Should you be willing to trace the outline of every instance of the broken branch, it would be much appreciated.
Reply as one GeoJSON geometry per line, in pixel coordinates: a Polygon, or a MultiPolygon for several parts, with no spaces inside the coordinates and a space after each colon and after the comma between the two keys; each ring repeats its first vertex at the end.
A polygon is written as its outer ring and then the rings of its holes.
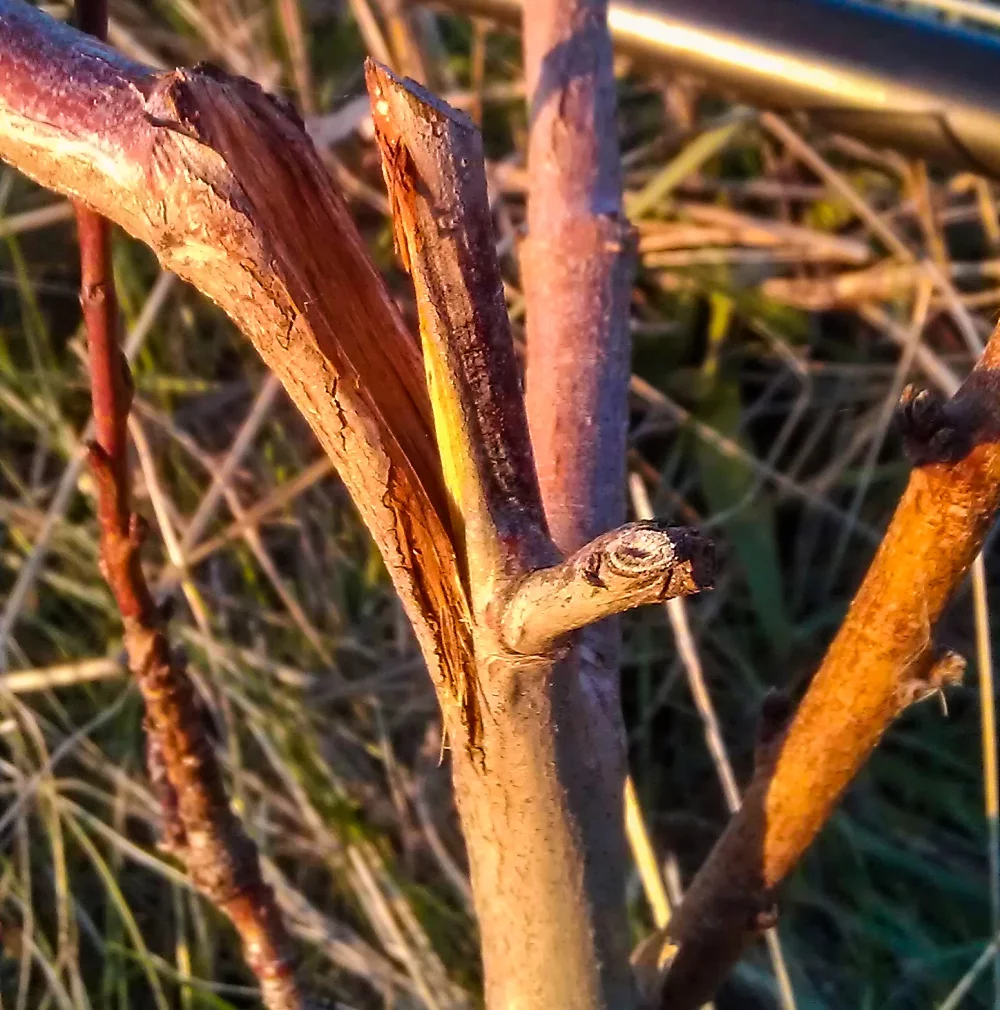
{"type": "Polygon", "coordinates": [[[392,207],[397,249],[413,280],[438,448],[456,530],[462,542],[474,612],[481,613],[500,582],[556,557],[546,528],[495,246],[480,133],[470,119],[410,80],[400,80],[386,68],[368,60],[366,74],[385,180],[392,207]]]}
{"type": "Polygon", "coordinates": [[[235,321],[280,380],[334,464],[379,549],[413,626],[441,698],[453,742],[475,739],[478,725],[465,614],[468,609],[452,544],[448,501],[432,436],[432,417],[418,347],[406,328],[319,156],[293,110],[249,81],[206,67],[158,72],[136,63],[19,0],[0,0],[0,157],[48,188],[78,198],[153,248],[164,268],[193,283],[235,321]]]}
{"type": "Polygon", "coordinates": [[[630,523],[597,538],[559,565],[535,571],[523,578],[505,604],[500,622],[503,641],[507,647],[526,656],[546,653],[562,636],[603,619],[636,607],[710,589],[714,571],[714,553],[711,542],[688,528],[671,528],[654,521],[630,523]]]}

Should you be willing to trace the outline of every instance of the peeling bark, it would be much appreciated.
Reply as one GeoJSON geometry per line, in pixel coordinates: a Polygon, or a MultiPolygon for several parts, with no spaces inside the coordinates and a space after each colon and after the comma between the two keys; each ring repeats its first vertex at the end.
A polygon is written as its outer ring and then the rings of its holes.
{"type": "Polygon", "coordinates": [[[16,0],[0,0],[0,156],[46,187],[80,200],[150,246],[165,267],[194,284],[233,319],[274,371],[332,459],[377,544],[419,640],[435,683],[458,702],[448,732],[456,746],[471,744],[478,728],[465,600],[451,538],[449,514],[418,347],[406,329],[316,151],[293,110],[249,82],[206,67],[157,73],[16,0]]]}
{"type": "MultiPolygon", "coordinates": [[[[156,74],[14,0],[0,0],[0,157],[47,186],[81,201],[153,247],[164,266],[189,280],[232,316],[280,379],[335,464],[380,551],[417,634],[441,703],[480,922],[488,1004],[495,1007],[626,1007],[633,1001],[624,910],[625,845],[622,824],[623,740],[613,661],[571,641],[529,658],[504,644],[499,621],[510,592],[534,572],[559,565],[559,553],[547,532],[496,265],[478,137],[468,121],[405,82],[382,78],[387,109],[376,108],[399,236],[418,293],[423,353],[405,329],[296,114],[252,84],[205,66],[156,74]]],[[[150,685],[150,717],[184,702],[160,680],[170,661],[157,641],[129,627],[128,639],[150,685]]],[[[212,805],[212,784],[193,749],[190,803],[212,805]]],[[[226,879],[204,880],[224,900],[231,890],[226,879]]],[[[642,601],[644,591],[617,586],[622,600],[642,601]]],[[[160,743],[156,757],[169,770],[172,750],[160,743]]],[[[178,829],[177,844],[201,844],[178,829]]]]}

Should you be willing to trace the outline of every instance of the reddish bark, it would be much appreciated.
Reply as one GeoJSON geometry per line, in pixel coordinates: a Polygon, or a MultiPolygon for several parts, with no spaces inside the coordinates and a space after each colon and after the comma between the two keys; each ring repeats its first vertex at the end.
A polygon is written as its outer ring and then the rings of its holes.
{"type": "MultiPolygon", "coordinates": [[[[527,412],[542,496],[553,540],[568,555],[623,519],[629,361],[628,302],[631,269],[624,254],[629,232],[621,210],[621,184],[615,113],[615,86],[605,0],[535,0],[524,8],[525,74],[530,103],[528,236],[520,252],[527,311],[527,412]]],[[[558,732],[560,759],[568,766],[588,764],[586,775],[567,777],[567,792],[580,817],[577,846],[586,906],[578,921],[588,929],[588,949],[575,955],[595,978],[597,1005],[627,1007],[635,1001],[633,982],[622,948],[628,943],[624,888],[628,859],[623,816],[623,796],[627,767],[619,688],[619,625],[607,620],[582,632],[560,665],[551,715],[558,732]]]]}
{"type": "MultiPolygon", "coordinates": [[[[125,644],[130,667],[145,702],[150,775],[164,806],[164,846],[183,860],[196,886],[231,919],[240,937],[247,963],[260,982],[262,999],[268,1010],[303,1010],[307,1004],[295,978],[294,954],[273,895],[261,876],[256,848],[230,808],[219,769],[182,656],[172,653],[142,571],[139,550],[147,529],[142,518],[131,511],[127,424],[132,395],[131,375],[118,341],[118,310],[111,262],[110,225],[101,215],[78,203],[76,207],[81,263],[81,304],[87,339],[95,434],[88,456],[97,486],[97,511],[100,534],[100,564],[123,619],[125,644]]],[[[77,19],[82,29],[103,40],[107,33],[107,0],[77,0],[77,19]]]]}

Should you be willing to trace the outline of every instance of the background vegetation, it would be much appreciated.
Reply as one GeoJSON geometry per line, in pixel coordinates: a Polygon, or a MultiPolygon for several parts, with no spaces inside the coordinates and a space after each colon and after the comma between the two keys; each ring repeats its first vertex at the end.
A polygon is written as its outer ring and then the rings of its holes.
{"type": "MultiPolygon", "coordinates": [[[[688,80],[667,80],[623,63],[618,75],[628,210],[638,229],[631,464],[660,514],[711,528],[726,554],[717,590],[686,604],[696,649],[739,781],[748,773],[759,703],[769,688],[800,689],[838,624],[908,471],[889,421],[903,383],[965,374],[1000,305],[1000,226],[994,185],[970,176],[950,176],[801,124],[739,109],[688,80]],[[922,269],[887,267],[894,240],[952,280],[931,290],[922,269]],[[845,297],[843,274],[870,269],[862,294],[845,297]]],[[[115,249],[117,287],[135,351],[138,498],[163,543],[150,580],[176,603],[175,635],[190,652],[234,793],[322,991],[347,1006],[476,1006],[477,950],[433,692],[375,550],[310,433],[222,313],[159,271],[150,252],[122,236],[115,249]]],[[[8,1007],[242,1007],[255,1005],[229,929],[155,849],[157,810],[143,768],[141,704],[121,665],[118,616],[98,571],[92,488],[79,454],[89,409],[77,295],[78,261],[70,208],[8,169],[0,170],[0,656],[7,672],[0,687],[0,997],[8,1007]]],[[[799,1008],[985,1006],[993,1000],[988,974],[955,991],[999,924],[992,921],[975,662],[965,689],[909,712],[888,737],[784,893],[780,936],[799,1008]]],[[[298,102],[408,314],[411,294],[395,266],[381,175],[365,117],[361,60],[369,47],[404,54],[386,3],[277,0],[112,0],[112,42],[139,60],[168,67],[207,59],[254,78],[298,102]]],[[[725,798],[684,662],[664,612],[653,608],[628,616],[624,678],[633,772],[646,818],[675,887],[684,886],[725,821],[725,798]]],[[[514,325],[523,310],[515,252],[523,217],[524,106],[517,38],[458,17],[422,14],[412,22],[435,88],[482,120],[491,166],[498,233],[514,325]]],[[[718,1006],[775,1006],[776,986],[762,945],[721,994],[718,1006]]],[[[958,598],[947,628],[950,643],[975,660],[972,596],[958,598]]],[[[649,930],[651,916],[636,877],[630,900],[637,942],[649,930]]]]}

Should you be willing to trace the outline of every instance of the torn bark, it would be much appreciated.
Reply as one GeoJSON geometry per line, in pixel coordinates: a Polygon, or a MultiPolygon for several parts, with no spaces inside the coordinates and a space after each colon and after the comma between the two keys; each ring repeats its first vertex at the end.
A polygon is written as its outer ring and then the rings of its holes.
{"type": "Polygon", "coordinates": [[[883,540],[842,625],[770,761],[763,763],[749,786],[742,805],[693,882],[663,941],[678,947],[665,976],[660,1005],[666,1010],[693,1010],[709,998],[756,932],[756,917],[827,820],[840,796],[895,718],[906,706],[953,681],[961,669],[953,656],[937,656],[932,640],[934,627],[979,550],[1000,506],[1000,330],[996,331],[972,373],[949,404],[913,410],[923,400],[909,393],[904,401],[911,450],[922,463],[913,472],[883,540]]]}
{"type": "Polygon", "coordinates": [[[0,0],[0,156],[46,187],[80,199],[154,249],[164,267],[191,281],[234,320],[278,377],[332,459],[377,544],[419,640],[435,683],[457,701],[458,717],[447,727],[452,741],[464,746],[476,737],[478,723],[465,612],[467,607],[452,543],[447,498],[433,441],[431,413],[418,348],[407,331],[318,155],[293,110],[249,82],[206,67],[158,73],[133,62],[18,0],[0,0]]]}
{"type": "MultiPolygon", "coordinates": [[[[427,372],[322,165],[293,112],[249,83],[203,67],[157,75],[15,0],[0,0],[0,156],[47,186],[83,200],[153,247],[164,265],[190,280],[233,317],[280,379],[330,455],[378,546],[414,627],[441,701],[481,927],[488,1003],[494,1006],[628,1007],[632,997],[623,901],[624,841],[621,827],[622,739],[615,678],[580,678],[563,656],[518,657],[502,644],[497,603],[524,576],[559,559],[544,527],[493,252],[478,143],[458,116],[388,77],[383,84],[395,90],[383,128],[401,238],[417,284],[427,372]]],[[[171,659],[164,642],[129,628],[131,646],[150,683],[149,710],[168,723],[187,702],[164,683],[171,659]]],[[[182,735],[159,746],[158,759],[173,779],[171,747],[198,766],[197,742],[182,735]]],[[[177,791],[178,816],[196,818],[216,803],[210,782],[186,816],[177,791]]],[[[229,895],[231,874],[204,883],[229,895]]],[[[210,836],[184,832],[185,846],[202,846],[210,836]]],[[[117,548],[133,564],[136,546],[130,539],[117,548]]]]}
{"type": "Polygon", "coordinates": [[[427,380],[433,408],[436,438],[462,563],[475,615],[479,616],[499,585],[532,567],[555,560],[541,503],[492,227],[480,134],[468,117],[446,105],[414,82],[401,80],[369,60],[367,79],[400,258],[414,281],[427,380]]]}

